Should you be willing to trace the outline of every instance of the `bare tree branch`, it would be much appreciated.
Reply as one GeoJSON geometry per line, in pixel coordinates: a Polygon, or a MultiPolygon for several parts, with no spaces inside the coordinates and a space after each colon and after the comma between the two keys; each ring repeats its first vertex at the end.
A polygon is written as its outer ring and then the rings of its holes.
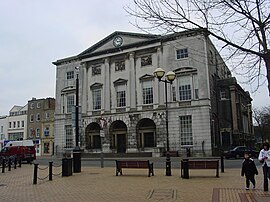
{"type": "Polygon", "coordinates": [[[231,56],[227,58],[238,60],[238,64],[234,67],[241,67],[245,64],[247,69],[246,73],[249,77],[249,82],[259,79],[258,81],[264,76],[267,78],[269,91],[270,93],[270,52],[269,48],[270,38],[270,0],[185,0],[133,0],[135,8],[127,7],[125,8],[128,13],[135,18],[135,26],[145,31],[161,31],[167,33],[175,32],[197,28],[204,30],[208,34],[215,39],[222,42],[224,44],[221,50],[231,50],[231,56]],[[266,71],[266,75],[264,75],[264,71],[266,71]],[[138,24],[138,19],[141,20],[138,24]]]}

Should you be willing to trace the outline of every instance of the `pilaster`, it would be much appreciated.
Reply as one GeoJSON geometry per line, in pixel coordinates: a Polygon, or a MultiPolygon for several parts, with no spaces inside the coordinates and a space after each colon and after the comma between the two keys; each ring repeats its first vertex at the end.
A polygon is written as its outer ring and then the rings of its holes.
{"type": "Polygon", "coordinates": [[[105,59],[104,74],[104,89],[103,87],[104,93],[104,99],[103,99],[105,103],[104,104],[104,108],[105,112],[108,111],[110,111],[110,99],[111,101],[110,92],[111,89],[110,84],[110,68],[109,59],[107,58],[105,59]]]}
{"type": "Polygon", "coordinates": [[[135,55],[133,51],[131,54],[130,52],[129,59],[130,62],[129,71],[130,69],[129,74],[129,94],[130,92],[129,96],[130,106],[131,109],[135,109],[136,107],[136,98],[137,100],[136,93],[136,76],[135,65],[135,61],[134,57],[135,55]]]}

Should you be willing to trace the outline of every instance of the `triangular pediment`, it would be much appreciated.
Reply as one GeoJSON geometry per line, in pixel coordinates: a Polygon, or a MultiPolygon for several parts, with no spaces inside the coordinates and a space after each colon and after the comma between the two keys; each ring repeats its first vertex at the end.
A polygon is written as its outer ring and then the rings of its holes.
{"type": "Polygon", "coordinates": [[[123,85],[127,83],[127,80],[119,78],[120,79],[118,79],[113,82],[115,86],[116,85],[123,85]]]}
{"type": "Polygon", "coordinates": [[[16,112],[20,111],[23,107],[24,106],[20,106],[16,105],[12,107],[10,111],[11,112],[16,112]]]}
{"type": "Polygon", "coordinates": [[[78,55],[79,56],[91,55],[92,54],[101,53],[105,51],[109,51],[109,52],[115,49],[121,49],[134,46],[139,43],[148,42],[157,39],[159,39],[160,35],[144,34],[136,33],[124,32],[116,31],[103,39],[78,55]]]}
{"type": "Polygon", "coordinates": [[[94,89],[102,88],[103,84],[99,83],[95,82],[97,83],[92,84],[90,87],[91,90],[94,89]]]}
{"type": "Polygon", "coordinates": [[[154,75],[153,75],[146,74],[142,76],[138,79],[143,80],[149,80],[154,79],[154,75]]]}
{"type": "Polygon", "coordinates": [[[75,91],[76,90],[75,86],[68,86],[64,88],[61,90],[61,93],[66,93],[71,91],[75,91]]]}

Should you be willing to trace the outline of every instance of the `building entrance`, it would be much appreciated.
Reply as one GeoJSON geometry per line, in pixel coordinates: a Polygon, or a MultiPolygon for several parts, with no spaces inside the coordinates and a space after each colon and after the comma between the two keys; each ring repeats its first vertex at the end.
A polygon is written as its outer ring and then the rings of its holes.
{"type": "Polygon", "coordinates": [[[127,129],[126,125],[123,121],[117,120],[112,123],[110,127],[111,141],[111,148],[115,150],[118,153],[124,153],[126,152],[127,142],[127,129]]]}
{"type": "Polygon", "coordinates": [[[117,153],[125,153],[126,151],[126,135],[124,134],[118,134],[116,135],[117,137],[117,153]]]}

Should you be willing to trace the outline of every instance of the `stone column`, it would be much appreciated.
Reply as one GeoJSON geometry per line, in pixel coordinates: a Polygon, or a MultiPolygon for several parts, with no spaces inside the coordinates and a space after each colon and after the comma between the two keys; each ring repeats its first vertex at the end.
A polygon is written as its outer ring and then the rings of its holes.
{"type": "Polygon", "coordinates": [[[88,80],[88,72],[86,63],[82,63],[81,66],[81,83],[80,81],[81,85],[81,97],[80,95],[81,99],[81,103],[82,113],[87,113],[87,108],[88,92],[88,86],[87,88],[88,80]]]}
{"type": "Polygon", "coordinates": [[[129,59],[130,63],[129,70],[130,68],[129,75],[130,73],[129,78],[129,89],[128,89],[130,93],[129,92],[130,107],[131,111],[132,109],[136,109],[136,98],[137,100],[136,93],[136,81],[135,60],[134,56],[135,54],[133,51],[131,54],[130,52],[129,59]]]}
{"type": "Polygon", "coordinates": [[[236,102],[236,96],[235,87],[230,87],[231,98],[232,118],[233,128],[233,132],[236,131],[238,131],[237,113],[236,102]]]}
{"type": "Polygon", "coordinates": [[[110,68],[109,59],[107,58],[105,59],[104,74],[104,88],[103,86],[104,94],[104,98],[102,98],[104,101],[104,108],[105,112],[111,111],[110,110],[110,102],[111,98],[110,93],[111,88],[110,87],[110,68]]]}
{"type": "MultiPolygon", "coordinates": [[[[90,67],[87,67],[86,65],[87,71],[86,69],[87,84],[87,93],[88,91],[87,96],[87,113],[91,112],[92,110],[92,104],[91,95],[90,84],[88,81],[88,77],[89,78],[91,78],[91,77],[90,73],[91,75],[90,67]]],[[[92,81],[89,79],[90,83],[92,81]]]]}
{"type": "MultiPolygon", "coordinates": [[[[158,105],[165,105],[165,97],[164,86],[165,86],[163,82],[159,82],[158,79],[155,78],[155,82],[154,82],[156,86],[158,86],[156,91],[155,89],[155,93],[157,93],[157,99],[158,99],[157,101],[158,105]]],[[[157,61],[158,59],[157,63],[158,67],[159,67],[165,70],[166,72],[166,64],[164,64],[163,58],[162,51],[160,47],[158,47],[157,50],[157,61]]],[[[164,77],[163,79],[165,79],[164,77]]]]}

